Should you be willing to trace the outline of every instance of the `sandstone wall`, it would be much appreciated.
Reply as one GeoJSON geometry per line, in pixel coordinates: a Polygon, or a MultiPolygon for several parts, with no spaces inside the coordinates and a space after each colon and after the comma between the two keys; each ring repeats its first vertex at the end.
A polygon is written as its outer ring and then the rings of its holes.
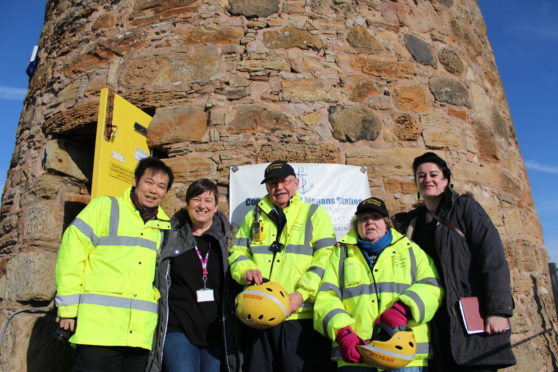
{"type": "MultiPolygon", "coordinates": [[[[88,201],[99,90],[105,86],[155,116],[148,135],[151,146],[175,170],[178,179],[164,207],[171,213],[182,206],[187,183],[201,176],[217,180],[226,206],[229,166],[283,159],[298,162],[338,163],[368,167],[372,194],[385,199],[392,212],[407,210],[417,199],[410,167],[413,158],[426,150],[435,150],[449,161],[457,191],[471,191],[488,211],[502,235],[512,271],[516,315],[512,320],[518,371],[548,371],[558,369],[556,332],[543,332],[556,326],[556,316],[541,231],[505,96],[478,5],[472,0],[107,0],[49,0],[40,45],[40,65],[31,80],[20,121],[0,213],[0,321],[17,309],[33,306],[52,307],[54,259],[62,231],[88,201]]],[[[0,349],[0,366],[5,370],[66,370],[68,348],[47,342],[52,316],[21,315],[12,323],[0,349]]]]}

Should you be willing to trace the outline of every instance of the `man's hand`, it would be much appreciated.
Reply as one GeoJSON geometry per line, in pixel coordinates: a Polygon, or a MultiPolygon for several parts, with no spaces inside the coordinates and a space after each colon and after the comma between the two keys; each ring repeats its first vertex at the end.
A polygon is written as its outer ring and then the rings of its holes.
{"type": "Polygon", "coordinates": [[[258,284],[256,285],[262,284],[263,280],[262,274],[261,274],[260,270],[255,269],[257,270],[250,270],[245,273],[243,278],[246,283],[251,284],[258,284]]]}
{"type": "Polygon", "coordinates": [[[484,324],[485,332],[490,335],[495,334],[501,333],[508,329],[510,325],[509,323],[509,319],[505,317],[497,316],[493,315],[487,317],[484,324]]]}
{"type": "Polygon", "coordinates": [[[75,331],[75,327],[76,319],[74,318],[62,318],[58,317],[57,316],[56,321],[59,325],[59,327],[69,331],[73,332],[75,331]]]}
{"type": "Polygon", "coordinates": [[[299,309],[303,302],[303,300],[302,295],[298,292],[294,291],[296,292],[289,294],[290,308],[290,310],[289,315],[295,312],[299,309]]]}

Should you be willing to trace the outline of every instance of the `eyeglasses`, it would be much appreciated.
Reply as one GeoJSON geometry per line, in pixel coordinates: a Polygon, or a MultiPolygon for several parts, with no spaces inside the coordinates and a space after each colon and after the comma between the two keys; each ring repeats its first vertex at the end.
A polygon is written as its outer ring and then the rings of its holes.
{"type": "Polygon", "coordinates": [[[217,201],[213,198],[205,198],[195,197],[189,200],[192,202],[196,204],[198,204],[202,203],[202,201],[206,203],[204,204],[215,204],[216,202],[217,201]]]}
{"type": "Polygon", "coordinates": [[[375,221],[382,220],[384,217],[382,215],[375,213],[373,214],[363,215],[358,217],[357,219],[358,223],[364,223],[369,221],[370,220],[375,221]]]}
{"type": "Polygon", "coordinates": [[[279,185],[283,185],[283,187],[285,187],[291,184],[297,178],[291,178],[289,179],[282,179],[284,180],[276,179],[272,179],[266,182],[266,184],[270,187],[275,188],[273,187],[278,187],[279,185]]]}

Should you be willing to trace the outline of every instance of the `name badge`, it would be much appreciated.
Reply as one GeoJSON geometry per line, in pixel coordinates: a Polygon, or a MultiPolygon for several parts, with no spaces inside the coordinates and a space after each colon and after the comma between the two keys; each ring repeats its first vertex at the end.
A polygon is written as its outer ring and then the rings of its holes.
{"type": "Polygon", "coordinates": [[[197,297],[197,302],[210,302],[214,301],[214,293],[213,289],[201,289],[196,291],[197,297]]]}

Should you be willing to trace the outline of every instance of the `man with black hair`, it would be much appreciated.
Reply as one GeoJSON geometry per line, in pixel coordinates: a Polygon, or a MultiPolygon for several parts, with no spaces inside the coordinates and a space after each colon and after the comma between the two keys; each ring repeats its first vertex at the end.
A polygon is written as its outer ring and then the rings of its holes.
{"type": "Polygon", "coordinates": [[[105,196],[93,199],[64,232],[56,263],[56,273],[58,321],[61,328],[75,332],[69,341],[77,345],[77,356],[74,367],[74,371],[144,371],[153,340],[153,335],[157,322],[157,302],[160,296],[158,291],[153,285],[157,257],[163,238],[163,231],[170,229],[170,220],[160,206],[174,179],[171,169],[160,160],[150,157],[140,161],[135,171],[134,185],[126,190],[120,198],[105,196]]]}

